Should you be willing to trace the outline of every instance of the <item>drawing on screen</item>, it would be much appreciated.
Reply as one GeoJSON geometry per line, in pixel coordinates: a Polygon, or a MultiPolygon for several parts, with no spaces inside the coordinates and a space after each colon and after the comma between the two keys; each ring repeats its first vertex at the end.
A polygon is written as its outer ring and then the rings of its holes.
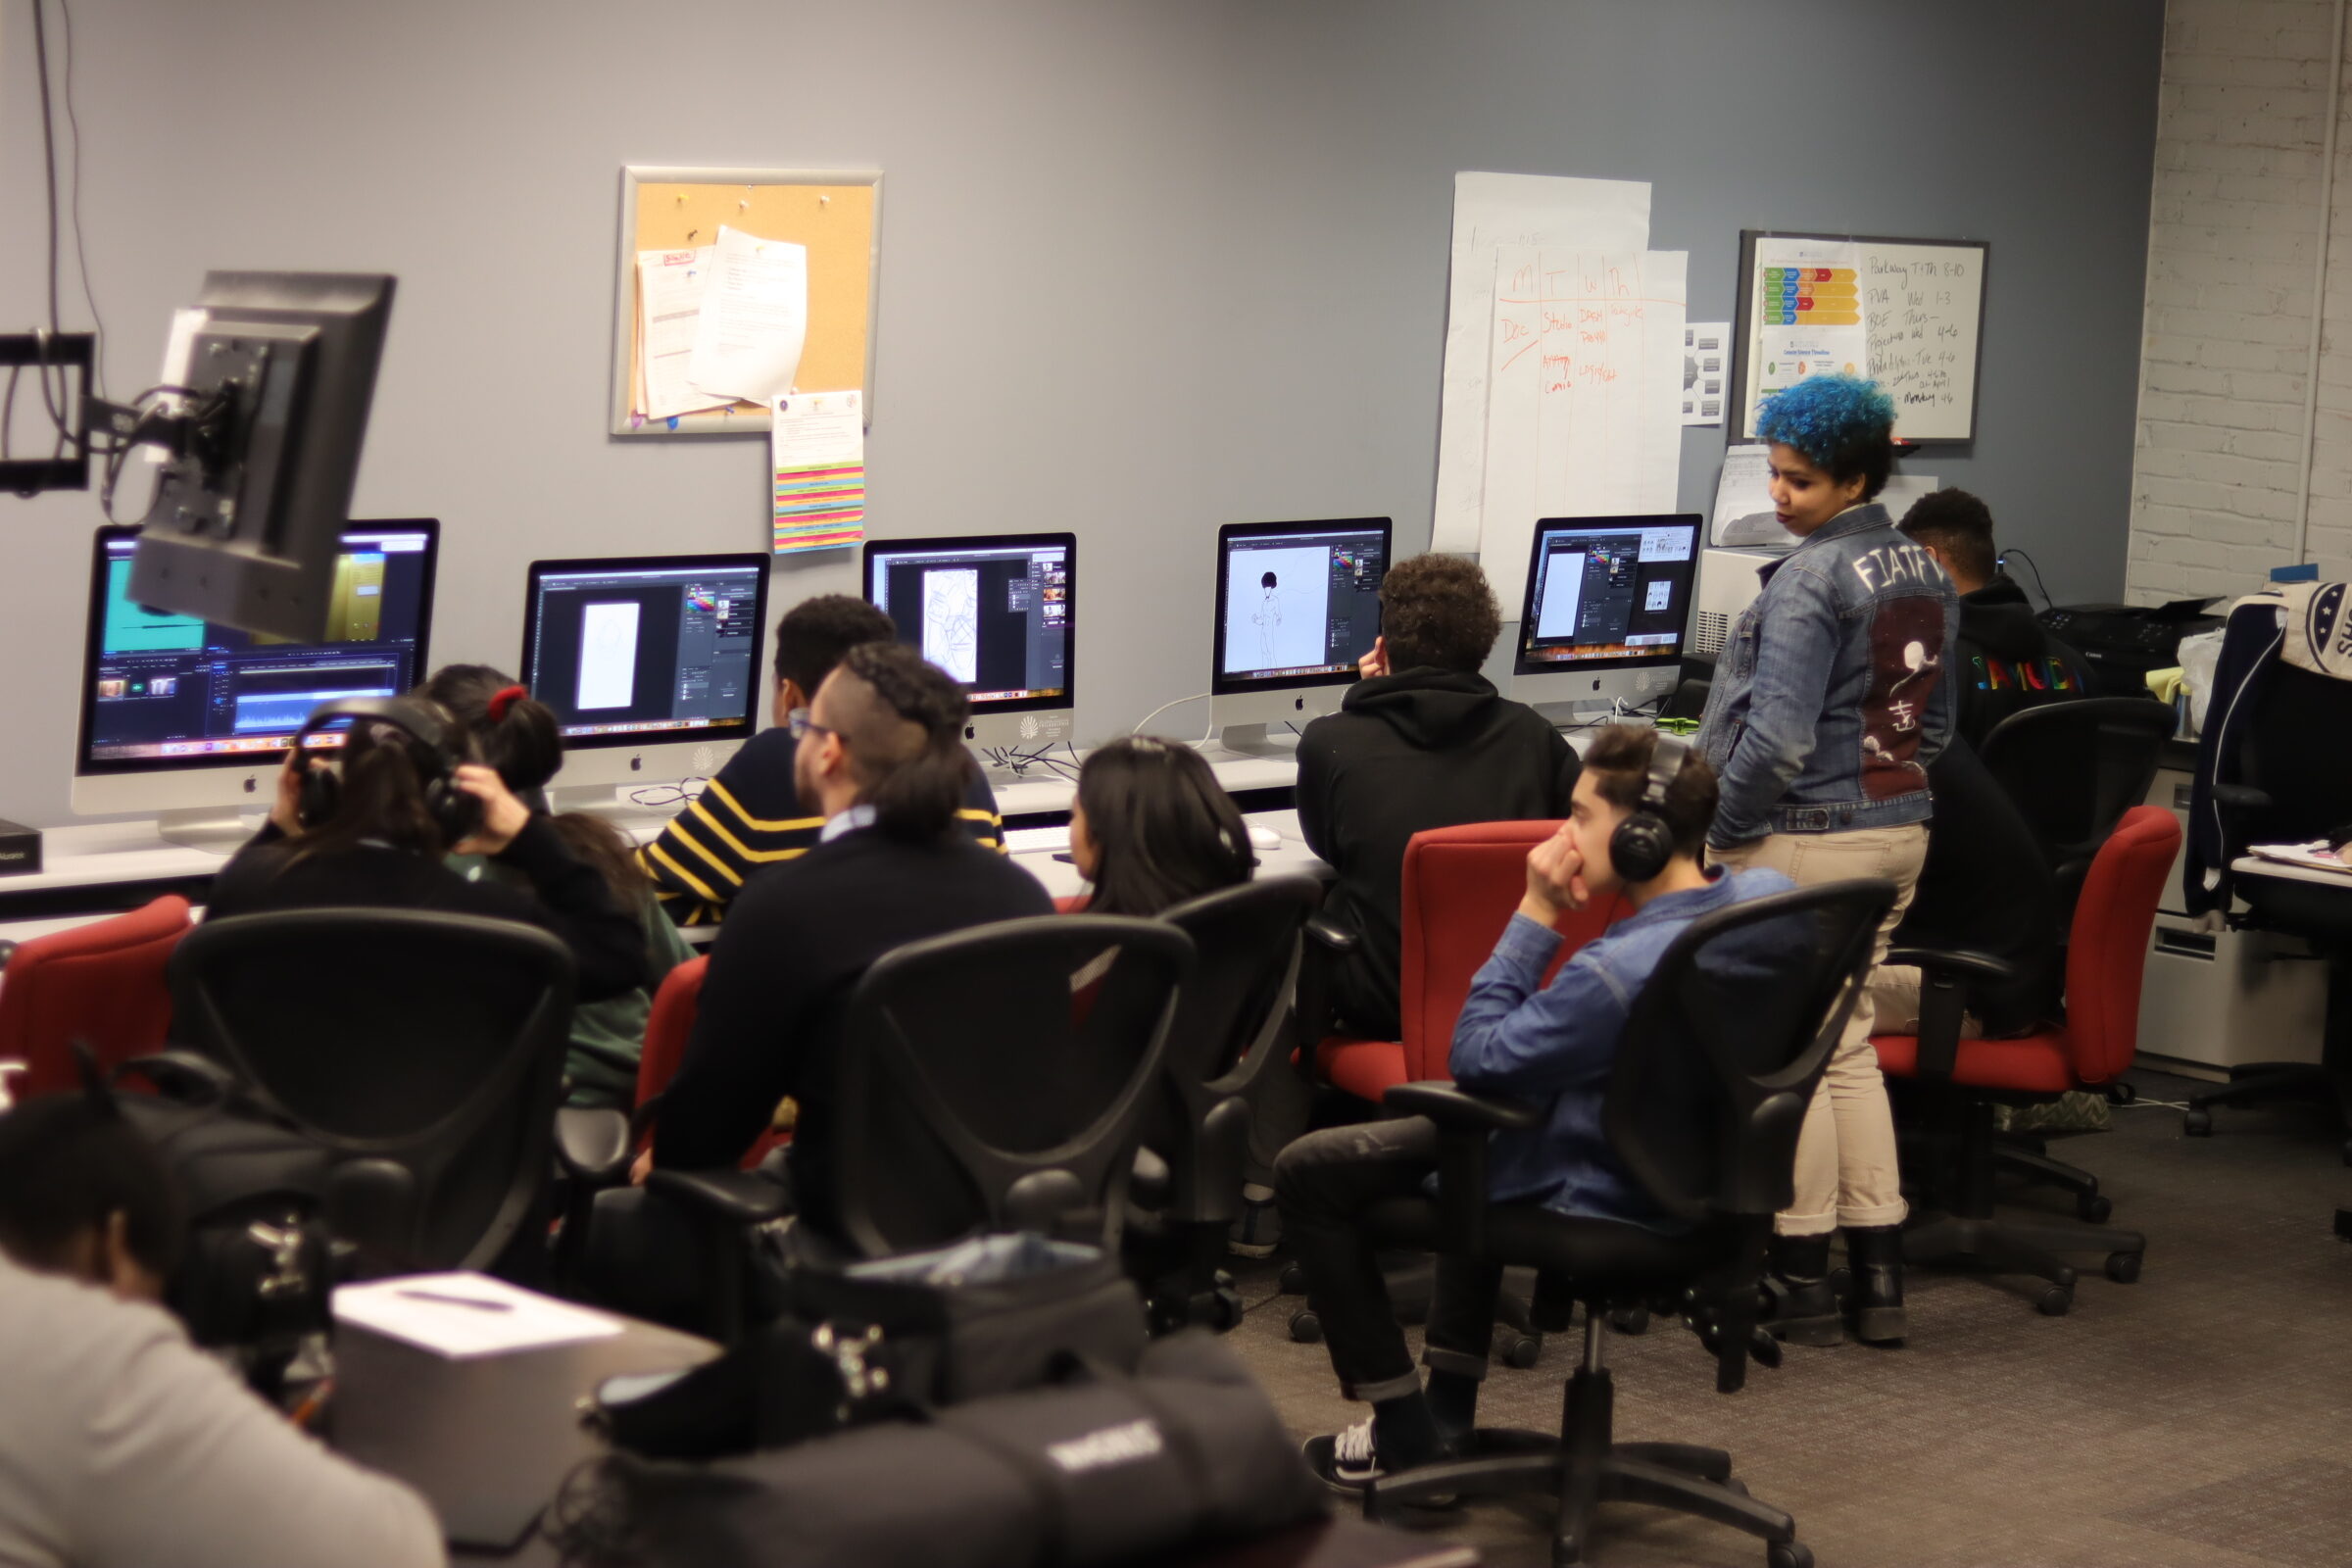
{"type": "Polygon", "coordinates": [[[1650,612],[1662,612],[1669,608],[1672,586],[1671,578],[1651,581],[1646,587],[1644,610],[1650,612]]]}
{"type": "Polygon", "coordinates": [[[1333,552],[1328,545],[1234,551],[1227,560],[1226,613],[1223,642],[1224,668],[1232,672],[1310,667],[1331,663],[1335,657],[1324,646],[1333,552]]]}
{"type": "Polygon", "coordinates": [[[922,646],[924,657],[964,686],[976,682],[976,625],[978,606],[978,573],[976,569],[932,569],[923,574],[923,602],[922,646]]]}
{"type": "Polygon", "coordinates": [[[636,641],[641,608],[635,601],[591,604],[583,608],[575,707],[580,710],[627,708],[633,703],[636,641]]]}
{"type": "Polygon", "coordinates": [[[1536,635],[1548,638],[1573,636],[1575,632],[1587,559],[1583,552],[1553,553],[1546,562],[1536,635]]]}

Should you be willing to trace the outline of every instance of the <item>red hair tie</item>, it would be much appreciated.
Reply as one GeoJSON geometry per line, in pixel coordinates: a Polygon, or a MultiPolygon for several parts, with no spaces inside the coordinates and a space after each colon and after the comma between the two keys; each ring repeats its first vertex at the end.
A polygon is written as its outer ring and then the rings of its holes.
{"type": "Polygon", "coordinates": [[[514,702],[528,699],[530,695],[526,687],[518,684],[505,687],[492,695],[487,704],[488,717],[494,722],[502,722],[514,702]]]}

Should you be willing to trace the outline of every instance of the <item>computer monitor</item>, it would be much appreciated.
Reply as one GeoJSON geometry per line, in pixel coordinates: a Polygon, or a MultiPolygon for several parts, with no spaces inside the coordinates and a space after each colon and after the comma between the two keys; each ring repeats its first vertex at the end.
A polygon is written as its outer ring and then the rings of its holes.
{"type": "Polygon", "coordinates": [[[1263,746],[1268,722],[1298,723],[1338,710],[1346,686],[1356,678],[1359,659],[1371,650],[1380,631],[1379,590],[1391,558],[1392,522],[1387,516],[1318,521],[1226,524],[1219,529],[1211,687],[1211,721],[1229,749],[1250,750],[1263,746]]]}
{"type": "Polygon", "coordinates": [[[1510,681],[1510,696],[1523,702],[1582,704],[1642,701],[1671,693],[1677,683],[1691,601],[1701,517],[1697,514],[1541,519],[1536,525],[1510,681]]]}
{"type": "Polygon", "coordinates": [[[314,707],[332,698],[394,696],[411,690],[425,676],[439,524],[434,518],[349,522],[340,532],[330,580],[328,635],[307,642],[292,641],[145,605],[133,592],[140,528],[109,525],[96,531],[80,699],[80,728],[71,804],[78,814],[160,811],[165,838],[200,848],[229,850],[249,836],[239,812],[268,809],[286,746],[314,707]]]}
{"type": "Polygon", "coordinates": [[[128,590],[133,601],[206,622],[315,644],[328,639],[341,535],[347,520],[394,287],[386,275],[213,271],[206,276],[185,367],[176,373],[185,394],[177,410],[132,409],[93,403],[84,417],[122,446],[153,442],[170,448],[134,559],[128,590]]]}
{"type": "Polygon", "coordinates": [[[557,714],[565,754],[556,804],[574,809],[615,806],[615,785],[663,783],[711,775],[757,728],[770,687],[758,654],[766,614],[770,556],[750,553],[533,562],[529,566],[520,680],[557,714]]]}
{"type": "Polygon", "coordinates": [[[863,558],[863,597],[890,615],[900,638],[959,682],[971,701],[965,740],[994,760],[1009,762],[1069,738],[1074,710],[1076,547],[1072,533],[1036,533],[867,542],[863,558]]]}

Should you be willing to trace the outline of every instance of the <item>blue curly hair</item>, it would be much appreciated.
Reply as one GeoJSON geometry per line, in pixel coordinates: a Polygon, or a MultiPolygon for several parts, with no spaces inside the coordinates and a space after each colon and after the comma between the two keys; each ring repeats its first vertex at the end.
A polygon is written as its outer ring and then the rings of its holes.
{"type": "Polygon", "coordinates": [[[1875,381],[1844,375],[1814,375],[1772,396],[1757,413],[1757,439],[1792,447],[1840,483],[1859,476],[1865,481],[1861,500],[1873,500],[1886,485],[1893,455],[1891,434],[1896,415],[1892,400],[1875,381]]]}

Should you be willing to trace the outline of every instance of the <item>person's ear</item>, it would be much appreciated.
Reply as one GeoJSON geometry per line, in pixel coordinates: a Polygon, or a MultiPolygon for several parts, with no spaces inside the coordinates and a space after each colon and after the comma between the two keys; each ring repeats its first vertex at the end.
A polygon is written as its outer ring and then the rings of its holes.
{"type": "Polygon", "coordinates": [[[786,677],[777,679],[773,688],[771,710],[771,721],[779,726],[787,723],[792,710],[808,706],[808,700],[792,679],[786,677]]]}
{"type": "Polygon", "coordinates": [[[139,1261],[130,1249],[128,1237],[128,1215],[121,1209],[108,1214],[102,1230],[94,1239],[98,1276],[96,1280],[120,1299],[161,1302],[164,1282],[139,1261]]]}

